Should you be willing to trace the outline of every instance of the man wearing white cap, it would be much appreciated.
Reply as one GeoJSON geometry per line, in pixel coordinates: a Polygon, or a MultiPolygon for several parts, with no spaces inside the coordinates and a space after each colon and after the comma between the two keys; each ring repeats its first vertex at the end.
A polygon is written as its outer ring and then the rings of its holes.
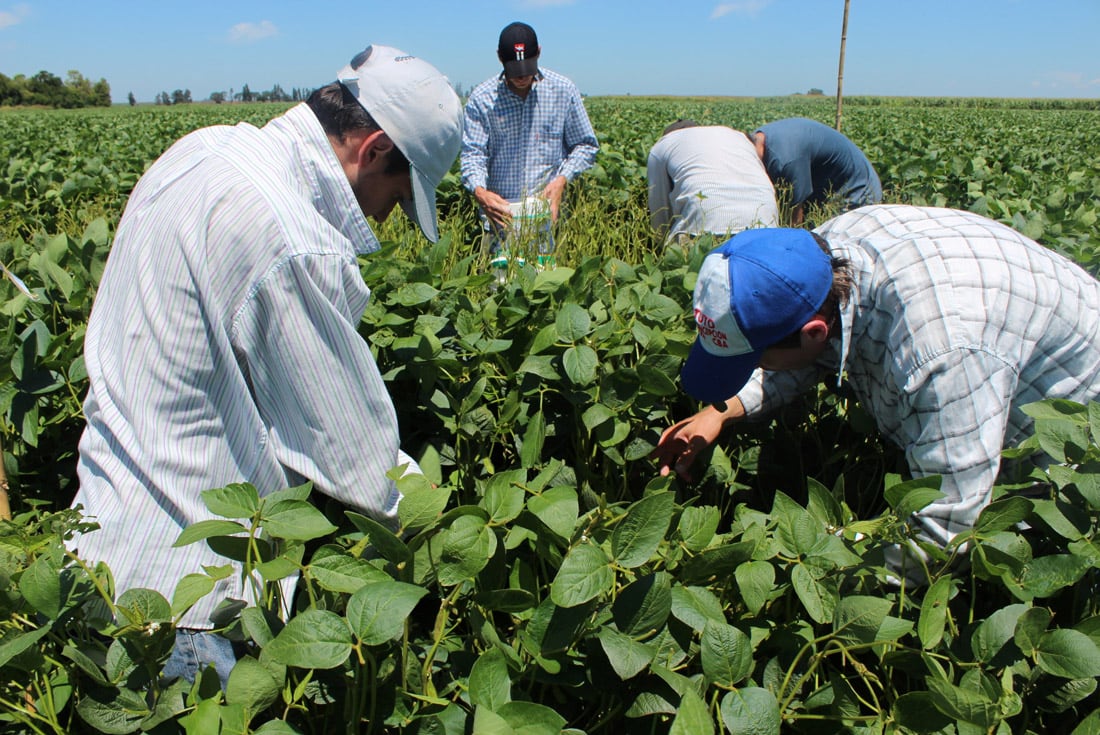
{"type": "MultiPolygon", "coordinates": [[[[968,212],[897,205],[863,207],[830,220],[813,232],[797,229],[748,229],[709,254],[702,265],[693,298],[699,336],[681,373],[686,392],[712,405],[665,431],[654,454],[664,475],[672,471],[686,477],[697,454],[715,441],[725,424],[769,413],[816,383],[825,369],[843,376],[885,437],[904,450],[913,477],[941,475],[944,498],[913,514],[910,523],[919,539],[942,546],[970,527],[987,503],[999,471],[1002,449],[1027,437],[1032,421],[1020,407],[1045,398],[1064,398],[1083,404],[1100,397],[1100,283],[1077,265],[1006,226],[968,212]]],[[[914,558],[891,548],[886,559],[897,569],[914,558]]],[[[919,564],[906,570],[910,580],[919,581],[919,564]]]]}
{"type": "MultiPolygon", "coordinates": [[[[261,496],[311,480],[316,490],[386,523],[394,522],[399,494],[386,472],[411,460],[400,452],[395,411],[368,346],[356,330],[370,297],[356,258],[380,248],[367,218],[383,221],[398,204],[433,242],[437,236],[435,189],[455,159],[461,143],[462,104],[445,77],[429,63],[393,48],[373,45],[354,57],[334,82],[260,129],[247,124],[203,128],[180,139],[150,167],[133,191],[119,225],[88,325],[85,348],[89,385],[78,468],[80,487],[74,502],[102,527],[75,540],[80,557],[107,562],[119,591],[150,587],[169,598],[182,576],[227,562],[201,543],[172,547],[183,528],[212,517],[201,502],[201,492],[235,483],[252,483],[261,496]]],[[[192,678],[200,665],[213,662],[224,685],[234,659],[228,640],[202,632],[219,627],[215,608],[251,598],[239,571],[221,580],[181,618],[175,651],[164,673],[192,678]]],[[[296,578],[280,583],[289,602],[296,578]]]]}

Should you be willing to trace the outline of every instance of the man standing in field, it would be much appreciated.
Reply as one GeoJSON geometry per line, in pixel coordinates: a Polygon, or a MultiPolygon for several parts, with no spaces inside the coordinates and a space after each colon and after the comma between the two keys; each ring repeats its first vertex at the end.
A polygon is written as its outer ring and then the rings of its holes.
{"type": "MultiPolygon", "coordinates": [[[[566,185],[593,165],[599,145],[577,88],[568,78],[538,65],[541,50],[535,31],[528,24],[513,22],[500,32],[497,55],[504,71],[475,87],[466,105],[461,158],[462,183],[475,197],[496,249],[506,238],[517,205],[548,212],[551,222],[557,222],[566,185]]],[[[545,256],[553,245],[544,241],[539,244],[545,256]]]]}
{"type": "Polygon", "coordinates": [[[834,197],[841,199],[849,209],[881,202],[883,195],[880,180],[871,163],[860,149],[841,133],[819,122],[804,118],[789,118],[768,123],[756,129],[752,136],[757,152],[773,182],[785,182],[790,188],[791,225],[798,226],[804,222],[806,204],[824,204],[834,197]]]}
{"type": "MultiPolygon", "coordinates": [[[[388,46],[369,46],[306,101],[259,129],[247,124],[205,128],[183,137],[154,163],[135,187],[121,220],[88,324],[85,352],[90,385],[84,409],[88,421],[80,443],[78,504],[102,528],[77,539],[81,558],[107,561],[120,591],[144,586],[170,597],[181,577],[227,561],[202,543],[172,548],[183,528],[210,517],[199,493],[234,483],[250,482],[263,495],[310,480],[316,489],[385,523],[395,522],[399,493],[386,472],[409,461],[400,451],[395,411],[369,348],[356,331],[370,296],[356,258],[380,248],[366,217],[382,222],[398,204],[431,241],[438,237],[434,191],[459,152],[462,104],[445,77],[427,62],[388,46]]],[[[166,674],[193,678],[199,666],[213,662],[224,685],[235,657],[227,639],[209,633],[217,605],[248,598],[239,573],[223,579],[183,616],[166,674]]],[[[295,578],[282,581],[285,600],[290,600],[295,578]]]]}
{"type": "MultiPolygon", "coordinates": [[[[673,470],[686,478],[697,454],[715,441],[725,425],[768,414],[815,384],[825,370],[843,376],[882,433],[904,450],[913,477],[941,475],[944,498],[913,514],[909,521],[920,539],[942,546],[970,527],[989,500],[1000,466],[1001,450],[1026,438],[1032,423],[1020,407],[1045,398],[1064,398],[1084,404],[1100,396],[1100,284],[1075,264],[1003,225],[965,211],[880,204],[857,209],[826,222],[813,233],[799,229],[760,229],[741,233],[707,256],[700,270],[693,301],[699,336],[681,373],[686,392],[711,406],[665,430],[654,453],[663,475],[673,470]]],[[[913,559],[893,548],[887,559],[898,571],[913,559]]]]}
{"type": "Polygon", "coordinates": [[[724,238],[751,227],[774,227],[778,225],[778,213],[774,187],[752,143],[743,132],[724,126],[699,126],[694,120],[680,120],[667,127],[650,151],[647,164],[648,204],[652,226],[662,241],[673,241],[708,233],[724,238]]]}

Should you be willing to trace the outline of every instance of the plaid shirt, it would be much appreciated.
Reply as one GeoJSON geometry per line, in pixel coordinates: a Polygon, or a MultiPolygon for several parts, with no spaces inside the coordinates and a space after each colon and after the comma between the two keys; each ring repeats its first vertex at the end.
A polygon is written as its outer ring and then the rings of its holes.
{"type": "MultiPolygon", "coordinates": [[[[854,281],[851,302],[841,311],[842,337],[820,361],[821,366],[846,373],[847,381],[886,437],[904,449],[913,476],[942,475],[945,498],[915,514],[912,522],[920,535],[942,545],[971,526],[987,503],[1000,466],[1000,451],[1026,437],[1032,424],[1020,406],[1045,398],[1059,397],[1085,403],[1100,396],[1100,284],[1075,264],[1007,227],[969,212],[895,205],[864,207],[832,219],[817,229],[837,254],[851,259],[854,281]]],[[[812,384],[818,372],[812,368],[785,374],[758,372],[739,396],[750,414],[760,414],[786,402],[799,390],[812,384]]]]}
{"type": "Polygon", "coordinates": [[[470,191],[482,186],[510,201],[518,201],[530,194],[537,194],[556,176],[561,175],[570,181],[593,165],[598,148],[598,143],[577,88],[568,78],[549,70],[543,68],[525,99],[508,89],[503,74],[479,84],[471,94],[466,106],[461,157],[461,172],[463,185],[470,191]]]}

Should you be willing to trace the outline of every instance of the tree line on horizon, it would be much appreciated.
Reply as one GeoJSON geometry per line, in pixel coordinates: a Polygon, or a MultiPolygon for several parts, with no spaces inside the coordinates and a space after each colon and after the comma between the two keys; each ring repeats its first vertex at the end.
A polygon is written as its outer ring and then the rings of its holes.
{"type": "Polygon", "coordinates": [[[110,86],[106,80],[102,78],[95,82],[85,78],[78,70],[68,70],[65,80],[47,71],[43,70],[30,77],[19,73],[10,78],[0,72],[0,105],[4,106],[39,105],[57,108],[75,108],[95,106],[109,106],[111,102],[110,86]]]}

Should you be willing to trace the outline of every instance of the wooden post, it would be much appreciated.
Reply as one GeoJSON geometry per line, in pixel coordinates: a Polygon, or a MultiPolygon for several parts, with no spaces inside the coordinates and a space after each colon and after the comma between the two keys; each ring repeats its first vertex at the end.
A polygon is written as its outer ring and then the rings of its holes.
{"type": "Polygon", "coordinates": [[[3,454],[2,445],[0,445],[0,520],[11,520],[12,516],[10,507],[8,490],[9,486],[3,464],[3,454]]]}
{"type": "Polygon", "coordinates": [[[841,129],[843,73],[844,68],[846,39],[849,11],[850,0],[845,0],[844,6],[841,41],[840,46],[836,102],[837,102],[835,128],[838,132],[841,129]]]}

